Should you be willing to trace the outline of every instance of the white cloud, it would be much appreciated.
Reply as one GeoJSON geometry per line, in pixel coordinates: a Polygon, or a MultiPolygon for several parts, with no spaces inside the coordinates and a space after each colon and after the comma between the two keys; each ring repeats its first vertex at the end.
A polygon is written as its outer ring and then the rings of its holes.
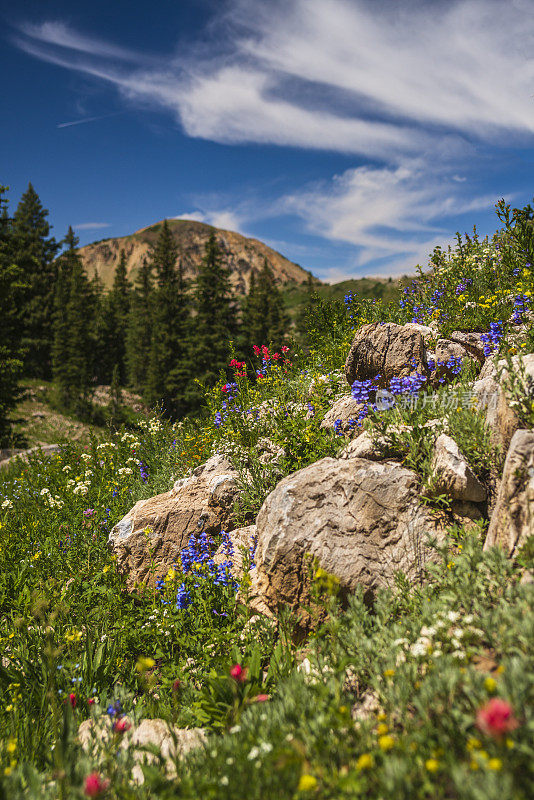
{"type": "Polygon", "coordinates": [[[235,231],[242,233],[242,220],[233,210],[214,210],[206,212],[198,211],[180,214],[174,219],[190,220],[202,222],[224,230],[235,231]]]}
{"type": "Polygon", "coordinates": [[[447,217],[490,207],[495,199],[491,196],[470,197],[458,194],[458,186],[452,184],[443,171],[433,170],[426,164],[416,162],[393,168],[360,167],[348,170],[331,181],[320,183],[286,197],[280,201],[283,208],[301,218],[310,232],[332,240],[349,243],[358,248],[352,264],[354,270],[384,259],[384,266],[377,274],[390,274],[404,271],[418,263],[424,263],[428,255],[438,243],[442,243],[447,231],[442,224],[447,217]]]}
{"type": "Polygon", "coordinates": [[[139,63],[140,59],[146,60],[146,55],[141,57],[139,53],[93,37],[85,36],[76,32],[60,21],[48,21],[38,25],[26,24],[21,27],[21,31],[29,38],[49,45],[101,57],[139,63]]]}
{"type": "Polygon", "coordinates": [[[101,229],[105,228],[110,227],[111,223],[95,222],[88,222],[86,223],[82,223],[74,225],[73,228],[76,230],[86,230],[101,229]]]}
{"type": "Polygon", "coordinates": [[[530,13],[497,0],[460,0],[438,4],[426,2],[398,4],[341,0],[296,0],[279,6],[279,14],[274,16],[268,4],[257,4],[255,13],[246,15],[251,34],[239,41],[244,54],[263,62],[265,68],[310,82],[315,81],[357,95],[375,112],[424,123],[433,123],[486,136],[500,130],[534,131],[533,81],[534,77],[534,4],[530,3],[530,13]]]}
{"type": "Polygon", "coordinates": [[[189,135],[227,143],[255,142],[335,150],[389,160],[430,147],[446,131],[491,139],[513,131],[519,134],[534,133],[534,56],[534,15],[512,5],[504,12],[500,0],[460,0],[450,3],[410,3],[402,6],[359,0],[292,0],[284,3],[234,0],[225,31],[228,52],[221,56],[220,48],[193,49],[192,55],[155,58],[77,33],[58,21],[24,27],[17,44],[35,56],[112,82],[127,98],[165,108],[176,115],[189,135]],[[325,108],[317,105],[318,85],[327,86],[331,92],[325,108]],[[289,91],[288,79],[299,82],[289,91]]]}

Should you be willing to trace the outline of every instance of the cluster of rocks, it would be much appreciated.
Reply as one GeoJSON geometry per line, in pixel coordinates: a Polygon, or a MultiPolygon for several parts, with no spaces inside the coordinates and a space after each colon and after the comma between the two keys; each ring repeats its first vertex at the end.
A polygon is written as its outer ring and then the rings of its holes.
{"type": "MultiPolygon", "coordinates": [[[[253,526],[239,528],[234,509],[239,495],[238,475],[227,459],[216,455],[186,478],[178,481],[170,492],[139,502],[111,532],[110,543],[131,586],[150,579],[153,563],[160,575],[173,564],[193,533],[229,531],[234,545],[234,574],[239,577],[244,561],[238,554],[256,540],[255,565],[250,573],[247,601],[255,611],[273,615],[282,604],[300,610],[304,620],[310,597],[310,563],[334,576],[343,594],[360,587],[369,597],[379,588],[393,585],[396,573],[402,571],[409,580],[417,580],[435,550],[430,543],[443,541],[449,519],[423,502],[421,480],[417,474],[391,458],[385,441],[376,440],[362,431],[336,458],[325,458],[282,479],[266,499],[253,526]]],[[[485,357],[482,334],[455,332],[446,340],[438,338],[434,354],[437,359],[471,357],[482,371],[473,386],[473,398],[484,411],[494,442],[507,451],[503,476],[499,485],[485,546],[502,545],[512,555],[534,531],[534,431],[522,429],[502,387],[501,367],[485,357]]],[[[348,384],[380,374],[386,383],[393,377],[417,373],[430,375],[427,345],[436,338],[434,329],[422,325],[375,324],[364,326],[357,332],[344,367],[348,384]]],[[[426,424],[436,429],[432,462],[434,489],[450,497],[458,519],[479,519],[487,509],[486,490],[454,440],[440,429],[439,419],[426,424]]],[[[341,417],[346,429],[359,404],[350,396],[336,402],[322,423],[328,426],[341,417]]],[[[526,372],[534,378],[534,355],[525,357],[526,372]]],[[[222,550],[214,558],[226,560],[222,550]]]]}

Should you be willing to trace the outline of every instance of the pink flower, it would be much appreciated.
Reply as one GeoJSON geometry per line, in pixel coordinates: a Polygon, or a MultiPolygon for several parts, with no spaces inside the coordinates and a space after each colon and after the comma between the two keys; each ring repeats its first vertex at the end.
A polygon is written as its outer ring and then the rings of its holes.
{"type": "Polygon", "coordinates": [[[230,676],[236,681],[241,683],[245,681],[246,679],[247,670],[243,668],[240,664],[235,664],[230,670],[230,676]]]}
{"type": "Polygon", "coordinates": [[[281,355],[277,352],[273,354],[272,358],[277,361],[281,356],[279,356],[281,355]]]}
{"type": "Polygon", "coordinates": [[[476,725],[482,732],[495,738],[499,738],[505,734],[514,730],[518,727],[519,723],[513,714],[513,708],[508,702],[499,698],[493,698],[479,710],[476,719],[476,725]]]}
{"type": "Polygon", "coordinates": [[[95,698],[88,698],[88,704],[91,705],[95,704],[95,698]]]}
{"type": "Polygon", "coordinates": [[[118,719],[113,723],[113,732],[120,734],[123,734],[131,728],[131,723],[126,717],[122,717],[118,719]]]}
{"type": "Polygon", "coordinates": [[[260,347],[254,344],[253,349],[256,356],[259,356],[260,352],[260,347]]]}
{"type": "Polygon", "coordinates": [[[100,778],[102,777],[96,771],[86,777],[84,784],[84,794],[89,797],[97,797],[105,792],[109,785],[109,780],[100,778]]]}
{"type": "Polygon", "coordinates": [[[269,700],[270,700],[270,695],[266,694],[259,694],[252,698],[253,703],[254,702],[265,702],[269,700]]]}
{"type": "Polygon", "coordinates": [[[284,354],[288,352],[289,351],[289,347],[284,345],[281,349],[284,354]]]}
{"type": "Polygon", "coordinates": [[[174,680],[172,686],[172,690],[175,694],[176,693],[180,690],[181,684],[180,678],[179,680],[178,678],[174,680]]]}
{"type": "Polygon", "coordinates": [[[76,695],[74,693],[70,693],[68,698],[71,706],[74,709],[76,707],[77,701],[76,695]]]}

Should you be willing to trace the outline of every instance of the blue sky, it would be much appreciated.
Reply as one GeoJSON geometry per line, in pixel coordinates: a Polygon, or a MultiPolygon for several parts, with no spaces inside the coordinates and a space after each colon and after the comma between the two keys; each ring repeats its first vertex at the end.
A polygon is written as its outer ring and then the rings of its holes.
{"type": "Polygon", "coordinates": [[[47,208],[58,239],[72,223],[82,243],[130,233],[165,217],[191,217],[262,239],[323,279],[332,281],[365,275],[397,275],[425,263],[434,245],[450,243],[456,230],[491,233],[497,225],[493,204],[503,196],[515,205],[525,205],[534,195],[534,0],[461,0],[457,2],[360,0],[159,0],[153,3],[119,0],[45,0],[2,2],[2,171],[0,182],[9,185],[13,204],[31,179],[47,208]]]}

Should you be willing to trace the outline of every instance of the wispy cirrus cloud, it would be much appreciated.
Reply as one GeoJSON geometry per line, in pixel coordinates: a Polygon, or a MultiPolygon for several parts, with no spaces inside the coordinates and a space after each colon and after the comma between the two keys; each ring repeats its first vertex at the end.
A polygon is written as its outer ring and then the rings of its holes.
{"type": "Polygon", "coordinates": [[[111,226],[111,223],[103,222],[87,222],[85,223],[80,223],[73,226],[74,230],[93,230],[107,228],[111,226]]]}
{"type": "Polygon", "coordinates": [[[121,112],[115,112],[113,113],[83,118],[76,120],[62,123],[58,123],[56,127],[59,128],[63,128],[75,126],[100,120],[115,116],[121,112]]]}
{"type": "MultiPolygon", "coordinates": [[[[501,0],[414,1],[401,5],[383,0],[232,0],[219,10],[217,47],[211,42],[188,49],[185,54],[154,57],[79,33],[56,21],[23,27],[16,43],[29,54],[112,84],[126,101],[169,111],[189,136],[235,145],[250,143],[333,151],[354,156],[354,167],[322,184],[308,185],[264,205],[264,215],[291,214],[301,219],[309,231],[330,241],[345,241],[356,249],[352,268],[360,270],[367,264],[383,262],[384,270],[399,270],[428,252],[448,232],[448,216],[491,206],[496,197],[474,191],[464,173],[475,164],[481,151],[511,143],[530,144],[534,133],[534,17],[532,0],[511,0],[504,11],[501,0]]],[[[247,213],[237,204],[193,212],[190,216],[236,230],[247,224],[247,213]]]]}

